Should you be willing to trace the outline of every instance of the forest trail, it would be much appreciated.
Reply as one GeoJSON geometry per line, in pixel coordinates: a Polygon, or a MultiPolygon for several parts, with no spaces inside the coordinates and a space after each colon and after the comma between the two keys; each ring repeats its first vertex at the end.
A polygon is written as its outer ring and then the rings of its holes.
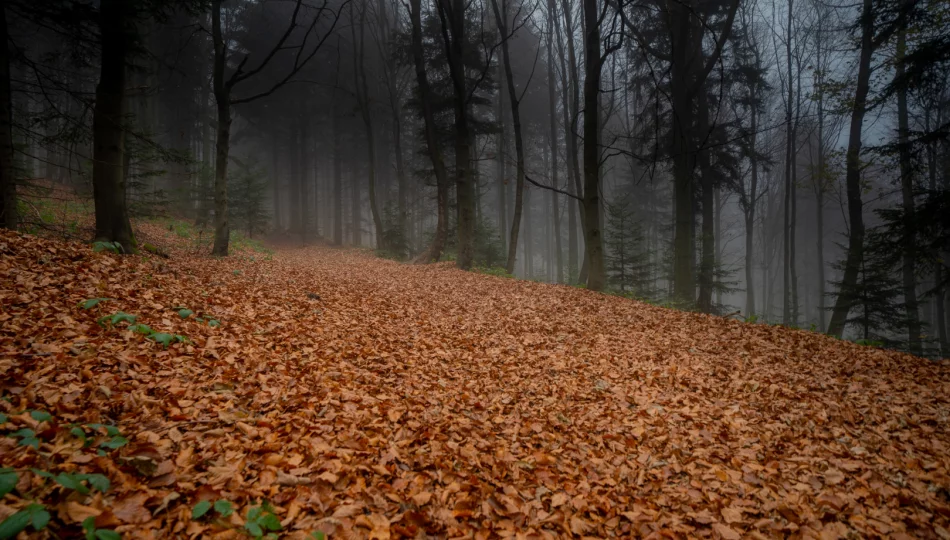
{"type": "Polygon", "coordinates": [[[248,252],[223,260],[174,252],[170,259],[118,256],[84,247],[0,231],[0,357],[5,435],[27,426],[39,434],[39,452],[9,436],[0,439],[2,467],[106,475],[111,489],[79,498],[28,471],[0,504],[0,520],[36,499],[55,513],[50,528],[68,536],[90,515],[99,526],[140,537],[218,535],[238,538],[254,502],[267,499],[289,538],[322,531],[336,538],[442,537],[512,535],[623,537],[663,534],[735,538],[758,535],[950,537],[949,366],[800,331],[675,311],[582,290],[463,272],[447,264],[412,266],[330,248],[280,249],[272,257],[248,252]],[[92,423],[114,424],[130,442],[101,455],[83,445],[65,426],[92,423]],[[125,327],[95,322],[121,311],[157,332],[188,339],[166,347],[125,327]],[[235,514],[192,518],[193,507],[201,500],[231,500],[235,514]],[[23,410],[48,411],[53,419],[40,422],[23,410]],[[90,298],[109,298],[87,309],[79,304],[90,298]]]}

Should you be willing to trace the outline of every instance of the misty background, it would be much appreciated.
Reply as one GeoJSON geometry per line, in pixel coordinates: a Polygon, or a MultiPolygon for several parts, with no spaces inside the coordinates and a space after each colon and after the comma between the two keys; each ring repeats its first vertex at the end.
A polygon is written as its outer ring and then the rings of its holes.
{"type": "Polygon", "coordinates": [[[0,174],[4,226],[31,231],[50,222],[23,195],[66,185],[94,206],[95,226],[79,224],[65,235],[117,242],[127,253],[139,250],[130,221],[169,214],[189,221],[213,242],[212,253],[225,256],[234,232],[292,247],[320,243],[375,250],[382,257],[415,262],[451,260],[464,269],[591,288],[669,306],[805,328],[932,356],[947,356],[946,285],[950,199],[950,4],[939,0],[637,0],[365,0],[8,1],[0,10],[5,51],[0,63],[0,174]]]}

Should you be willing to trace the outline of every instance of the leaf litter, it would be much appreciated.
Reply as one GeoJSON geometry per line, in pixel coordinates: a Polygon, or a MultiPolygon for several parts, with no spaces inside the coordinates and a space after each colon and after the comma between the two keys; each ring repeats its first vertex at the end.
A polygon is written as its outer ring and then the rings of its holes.
{"type": "Polygon", "coordinates": [[[76,536],[84,519],[134,538],[241,537],[239,531],[278,526],[287,538],[306,538],[318,531],[339,538],[646,537],[950,537],[949,367],[898,353],[873,349],[802,331],[669,310],[587,291],[462,272],[446,264],[411,266],[373,258],[365,253],[324,248],[282,249],[267,259],[246,254],[220,259],[193,255],[159,229],[146,231],[167,244],[170,260],[92,252],[92,247],[0,231],[0,412],[7,416],[1,432],[32,429],[39,449],[0,437],[0,466],[19,471],[17,484],[0,502],[0,520],[40,502],[53,514],[44,534],[76,536]],[[71,492],[31,471],[105,476],[109,489],[71,492]],[[123,323],[97,324],[99,318],[126,313],[153,332],[182,337],[163,345],[123,323]],[[52,418],[39,423],[27,411],[47,411],[52,418]],[[102,428],[88,425],[117,427],[123,442],[102,428]]]}

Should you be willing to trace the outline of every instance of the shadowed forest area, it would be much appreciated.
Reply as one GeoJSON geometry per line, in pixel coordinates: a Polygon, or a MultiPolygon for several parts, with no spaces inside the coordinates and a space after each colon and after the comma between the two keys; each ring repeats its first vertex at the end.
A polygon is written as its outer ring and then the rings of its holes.
{"type": "Polygon", "coordinates": [[[950,538],[950,389],[947,286],[950,270],[950,3],[934,0],[5,0],[0,8],[0,538],[470,538],[643,537],[950,538]]]}

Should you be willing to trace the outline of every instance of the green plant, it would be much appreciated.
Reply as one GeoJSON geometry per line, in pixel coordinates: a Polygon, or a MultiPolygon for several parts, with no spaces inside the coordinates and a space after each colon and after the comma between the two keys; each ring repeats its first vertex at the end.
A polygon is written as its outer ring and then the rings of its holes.
{"type": "Polygon", "coordinates": [[[158,343],[162,344],[166,348],[175,342],[188,343],[188,338],[184,336],[176,334],[172,334],[156,332],[151,333],[153,334],[147,336],[147,338],[151,339],[158,343]]]}
{"type": "Polygon", "coordinates": [[[136,323],[137,315],[133,315],[120,311],[116,313],[99,318],[96,323],[105,328],[108,325],[113,327],[120,322],[126,322],[131,325],[136,323]]]}
{"type": "Polygon", "coordinates": [[[489,267],[478,267],[472,268],[475,272],[499,277],[514,278],[513,275],[508,273],[504,267],[498,266],[493,266],[489,267]]]}
{"type": "Polygon", "coordinates": [[[108,529],[97,529],[95,526],[95,517],[92,516],[85,519],[82,523],[82,527],[85,533],[86,540],[118,540],[122,537],[118,532],[108,529]]]}
{"type": "Polygon", "coordinates": [[[139,323],[140,324],[134,324],[129,326],[128,330],[141,334],[148,336],[155,332],[147,325],[139,323]]]}
{"type": "Polygon", "coordinates": [[[73,490],[81,494],[85,495],[90,493],[90,488],[104,493],[109,490],[110,484],[108,478],[101,474],[64,473],[54,474],[34,468],[30,470],[38,476],[45,478],[53,479],[56,483],[67,489],[73,490]],[[85,481],[88,485],[84,484],[85,481]]]}
{"type": "Polygon", "coordinates": [[[96,431],[104,430],[108,439],[98,445],[100,449],[100,453],[104,454],[102,448],[113,450],[120,448],[129,443],[128,439],[124,437],[116,426],[95,423],[84,426],[80,425],[75,425],[70,429],[70,433],[78,438],[82,441],[84,447],[90,446],[93,442],[87,435],[83,427],[96,431]]]}
{"type": "Polygon", "coordinates": [[[122,245],[118,242],[113,242],[97,241],[92,243],[94,252],[98,252],[107,251],[118,254],[124,252],[122,245]]]}
{"type": "Polygon", "coordinates": [[[16,537],[19,533],[25,530],[28,526],[32,527],[34,531],[38,531],[46,527],[50,519],[50,515],[46,510],[44,506],[40,504],[33,503],[6,518],[0,525],[0,539],[4,540],[16,537]]]}
{"type": "Polygon", "coordinates": [[[233,507],[230,501],[219,499],[212,504],[209,500],[203,500],[198,502],[192,509],[192,519],[199,519],[204,516],[213,508],[216,513],[223,517],[229,517],[233,512],[233,507]]]}
{"type": "MultiPolygon", "coordinates": [[[[273,507],[265,501],[259,506],[252,507],[248,512],[244,528],[253,538],[263,538],[265,535],[265,531],[277,531],[281,530],[281,526],[279,518],[275,515],[273,507]]],[[[267,534],[267,537],[276,537],[276,535],[271,534],[267,534]]]]}
{"type": "Polygon", "coordinates": [[[9,493],[14,489],[18,481],[18,476],[13,468],[0,468],[0,498],[9,493]]]}
{"type": "Polygon", "coordinates": [[[40,441],[33,429],[23,428],[9,434],[9,436],[21,439],[16,443],[20,446],[29,446],[39,450],[39,445],[40,441]]]}
{"type": "Polygon", "coordinates": [[[760,317],[756,314],[752,314],[748,316],[743,320],[747,323],[756,323],[760,317]]]}
{"type": "Polygon", "coordinates": [[[91,298],[79,303],[79,306],[83,309],[88,310],[103,302],[111,300],[110,298],[91,298]]]}

